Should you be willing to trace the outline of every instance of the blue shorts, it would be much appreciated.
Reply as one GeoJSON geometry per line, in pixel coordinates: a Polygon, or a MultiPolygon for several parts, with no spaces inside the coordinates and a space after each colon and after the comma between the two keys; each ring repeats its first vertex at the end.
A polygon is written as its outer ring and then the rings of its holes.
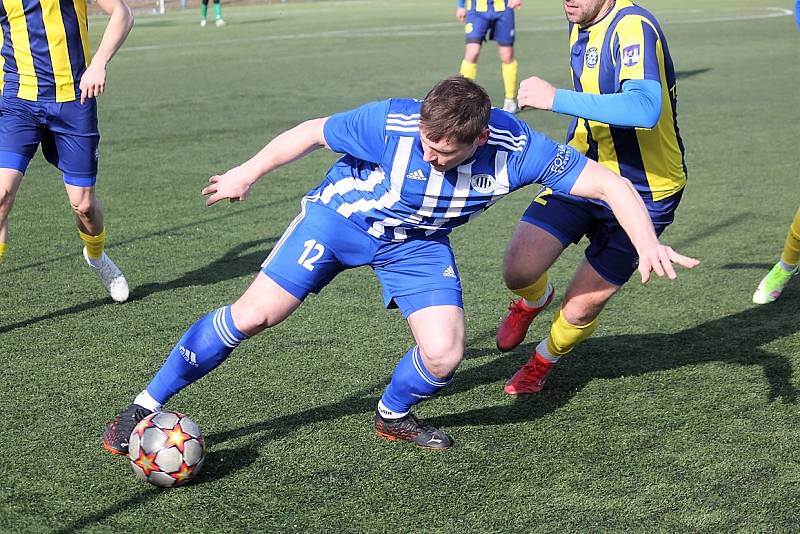
{"type": "Polygon", "coordinates": [[[448,237],[427,240],[417,239],[397,243],[384,241],[370,235],[351,221],[330,208],[315,202],[309,197],[304,197],[301,213],[294,219],[262,265],[261,271],[301,301],[310,293],[318,293],[338,274],[347,269],[367,265],[372,268],[383,288],[384,305],[390,308],[398,306],[405,317],[416,311],[430,306],[447,305],[463,307],[461,282],[448,237]]]}
{"type": "Polygon", "coordinates": [[[469,11],[466,16],[465,30],[467,43],[481,43],[485,40],[492,40],[496,41],[499,46],[513,46],[515,38],[515,15],[513,9],[506,9],[499,12],[481,12],[469,11]]]}
{"type": "Polygon", "coordinates": [[[62,171],[65,183],[81,187],[92,187],[96,183],[99,137],[96,104],[95,99],[88,99],[83,105],[78,100],[64,103],[27,101],[13,96],[2,96],[0,107],[0,168],[12,168],[24,173],[40,144],[46,160],[62,171]]]}
{"type": "MultiPolygon", "coordinates": [[[[520,219],[546,231],[558,239],[565,248],[571,243],[577,244],[584,235],[589,239],[589,245],[585,251],[585,256],[592,267],[609,283],[619,286],[624,285],[636,270],[638,265],[638,256],[633,245],[609,208],[604,204],[556,192],[541,194],[530,205],[520,219]]],[[[650,210],[650,215],[657,235],[660,235],[673,220],[682,193],[677,193],[663,202],[663,211],[650,210]]]]}

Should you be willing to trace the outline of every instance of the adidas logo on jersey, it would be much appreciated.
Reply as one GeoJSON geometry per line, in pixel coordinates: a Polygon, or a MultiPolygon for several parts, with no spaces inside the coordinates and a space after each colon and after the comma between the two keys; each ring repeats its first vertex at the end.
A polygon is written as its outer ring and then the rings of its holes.
{"type": "Polygon", "coordinates": [[[406,177],[408,179],[424,181],[427,179],[425,175],[422,170],[418,169],[414,171],[407,174],[406,177]]]}
{"type": "Polygon", "coordinates": [[[196,353],[189,350],[182,346],[179,346],[179,351],[182,356],[186,362],[195,367],[198,367],[198,364],[196,360],[196,353]]]}
{"type": "Polygon", "coordinates": [[[453,278],[457,278],[455,271],[452,265],[450,265],[443,271],[442,276],[445,277],[453,278]]]}

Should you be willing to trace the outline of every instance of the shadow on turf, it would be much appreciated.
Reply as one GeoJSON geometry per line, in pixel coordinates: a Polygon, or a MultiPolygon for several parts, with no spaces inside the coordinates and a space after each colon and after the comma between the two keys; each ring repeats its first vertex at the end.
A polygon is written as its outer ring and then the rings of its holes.
{"type": "MultiPolygon", "coordinates": [[[[573,395],[595,379],[612,379],[645,374],[709,362],[718,362],[761,367],[769,387],[768,400],[796,404],[798,393],[791,381],[793,371],[789,359],[759,348],[771,341],[800,331],[794,310],[800,290],[789,288],[782,299],[770,305],[750,308],[736,314],[711,321],[671,334],[620,335],[588,339],[576,353],[560,364],[542,394],[514,399],[513,403],[426,419],[432,424],[446,428],[478,424],[503,424],[534,419],[551,412],[566,404],[573,395]]],[[[337,402],[206,436],[206,443],[211,446],[250,436],[255,447],[258,441],[281,439],[310,424],[356,414],[372,414],[386,381],[380,381],[337,402]]],[[[527,359],[533,345],[493,359],[486,364],[457,372],[455,380],[442,394],[448,396],[471,390],[485,384],[502,383],[527,359]]],[[[252,459],[244,455],[242,459],[231,458],[231,464],[224,473],[210,473],[211,480],[252,463],[252,459]]],[[[465,359],[485,358],[497,353],[495,349],[467,347],[465,359]]],[[[494,336],[494,330],[481,333],[469,343],[484,346],[486,339],[494,336]]],[[[365,431],[371,431],[369,415],[365,421],[365,431]]],[[[504,397],[498,384],[497,398],[504,397]]]]}
{"type": "Polygon", "coordinates": [[[204,267],[186,273],[181,277],[167,283],[151,283],[136,287],[130,295],[129,302],[139,300],[161,291],[198,285],[211,285],[223,281],[248,275],[255,277],[262,263],[272,250],[266,246],[273,243],[279,238],[271,237],[260,240],[254,240],[236,245],[222,256],[204,267]],[[256,247],[254,251],[243,255],[244,251],[256,247]]]}
{"type": "Polygon", "coordinates": [[[721,265],[720,268],[723,269],[735,270],[746,269],[756,269],[764,271],[770,270],[774,265],[774,263],[728,263],[730,264],[721,265]]]}
{"type": "MultiPolygon", "coordinates": [[[[789,359],[759,348],[771,341],[800,331],[794,310],[800,291],[789,287],[782,299],[770,305],[756,307],[671,334],[618,335],[586,340],[578,353],[561,363],[541,394],[517,399],[512,403],[426,419],[428,423],[449,429],[466,425],[499,425],[527,421],[546,415],[567,404],[572,396],[594,379],[611,379],[634,376],[709,362],[718,362],[761,367],[768,384],[770,403],[781,397],[785,403],[797,403],[798,392],[791,382],[793,371],[789,359]]],[[[385,382],[380,381],[337,402],[206,436],[207,446],[214,447],[235,439],[250,438],[248,443],[236,448],[212,451],[207,457],[203,472],[194,484],[203,484],[224,478],[253,464],[258,457],[258,442],[281,439],[310,424],[337,419],[345,416],[372,413],[385,382]]],[[[527,345],[524,350],[503,355],[484,365],[459,372],[445,395],[454,395],[485,384],[499,382],[510,376],[527,357],[532,347],[527,345]]],[[[95,525],[124,510],[145,503],[163,493],[153,487],[67,525],[57,532],[71,532],[95,525]]],[[[469,359],[490,356],[494,349],[468,347],[465,356],[469,359]]],[[[487,337],[493,336],[493,331],[486,331],[471,339],[483,345],[487,337]]],[[[372,432],[369,414],[364,421],[365,432],[372,432]]]]}
{"type": "Polygon", "coordinates": [[[56,534],[64,534],[73,533],[89,527],[96,527],[111,516],[137,506],[141,506],[159,496],[163,492],[152,486],[151,488],[138,491],[135,495],[109,506],[95,513],[78,519],[53,532],[56,534]]]}
{"type": "MultiPolygon", "coordinates": [[[[182,276],[169,282],[145,284],[134,288],[127,302],[135,302],[155,293],[162,291],[185,287],[210,285],[249,274],[253,276],[258,272],[260,265],[271,251],[271,245],[277,238],[272,237],[261,240],[254,240],[236,245],[222,256],[204,267],[186,273],[182,276]],[[254,251],[244,254],[246,250],[257,247],[254,251]]],[[[110,304],[111,300],[107,297],[102,299],[97,299],[70,307],[54,311],[45,315],[6,325],[0,327],[0,334],[9,332],[19,328],[26,327],[46,320],[82,312],[110,304]]]]}
{"type": "MultiPolygon", "coordinates": [[[[258,455],[254,449],[245,447],[212,452],[207,455],[201,472],[197,479],[192,482],[190,486],[196,486],[219,478],[223,478],[235,471],[251,464],[257,459],[258,455]]],[[[110,517],[131,508],[140,506],[170,491],[180,491],[179,489],[173,490],[162,489],[147,485],[130,497],[89,515],[79,518],[58,530],[53,534],[63,534],[80,531],[86,528],[102,525],[110,517]]],[[[145,484],[133,478],[133,473],[131,473],[134,483],[145,484]]]]}
{"type": "MultiPolygon", "coordinates": [[[[797,300],[800,296],[800,289],[788,288],[781,300],[765,306],[756,306],[735,314],[714,320],[671,334],[622,335],[590,338],[556,368],[541,394],[516,398],[512,403],[428,419],[431,424],[448,428],[464,425],[499,425],[535,419],[552,412],[566,404],[573,395],[595,379],[613,379],[650,373],[711,362],[720,362],[761,368],[769,388],[768,401],[774,402],[780,399],[785,403],[797,404],[798,392],[792,383],[793,369],[789,358],[759,348],[775,340],[800,331],[796,313],[797,300]]],[[[456,379],[447,391],[448,395],[470,390],[478,386],[507,379],[528,357],[534,346],[527,346],[523,352],[519,350],[500,357],[484,365],[457,373],[456,379]]],[[[752,379],[757,382],[763,377],[757,376],[752,379]]]]}
{"type": "Polygon", "coordinates": [[[676,71],[675,74],[676,79],[684,79],[692,77],[703,74],[710,71],[710,68],[703,68],[701,69],[697,69],[682,71],[676,71]]]}
{"type": "Polygon", "coordinates": [[[275,17],[271,17],[269,18],[250,19],[244,20],[238,20],[234,22],[236,26],[244,25],[259,24],[278,21],[279,19],[275,17]]]}

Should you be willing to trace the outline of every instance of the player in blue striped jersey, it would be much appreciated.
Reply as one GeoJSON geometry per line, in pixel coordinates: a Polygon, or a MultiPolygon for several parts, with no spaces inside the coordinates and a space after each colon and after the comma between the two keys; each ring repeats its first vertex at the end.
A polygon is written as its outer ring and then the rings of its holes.
{"type": "Polygon", "coordinates": [[[124,0],[98,0],[97,4],[110,17],[100,44],[93,58],[89,47],[87,12],[87,0],[0,0],[0,25],[3,37],[2,54],[3,76],[0,110],[0,261],[5,253],[8,241],[8,216],[27,167],[40,145],[45,158],[62,172],[66,192],[73,209],[81,240],[84,244],[83,255],[113,299],[119,302],[126,301],[129,293],[127,282],[121,272],[104,252],[106,233],[102,208],[95,194],[99,136],[95,98],[104,92],[106,80],[106,65],[125,40],[133,24],[133,15],[124,0]]]}
{"type": "Polygon", "coordinates": [[[689,266],[693,262],[659,243],[645,209],[627,182],[567,146],[556,144],[504,111],[491,108],[489,97],[479,85],[459,76],[438,83],[423,100],[395,99],[371,103],[351,111],[306,122],[278,136],[250,160],[220,176],[214,176],[203,192],[209,205],[225,199],[245,200],[257,179],[321,147],[345,154],[329,170],[324,180],[302,199],[300,213],[276,244],[250,288],[234,303],[210,313],[189,328],[145,390],[106,429],[103,442],[110,452],[124,453],[134,423],[151,411],[157,410],[181,389],[215,368],[245,339],[286,319],[311,292],[317,293],[339,273],[351,267],[371,266],[383,286],[385,305],[399,308],[408,322],[417,343],[400,360],[375,412],[375,428],[381,437],[411,441],[423,448],[446,449],[452,440],[440,430],[420,422],[411,412],[412,407],[448,385],[463,355],[464,325],[459,274],[447,236],[451,230],[475,217],[510,192],[532,183],[542,183],[556,190],[608,201],[642,253],[641,272],[646,278],[651,270],[674,277],[671,260],[689,266]]]}

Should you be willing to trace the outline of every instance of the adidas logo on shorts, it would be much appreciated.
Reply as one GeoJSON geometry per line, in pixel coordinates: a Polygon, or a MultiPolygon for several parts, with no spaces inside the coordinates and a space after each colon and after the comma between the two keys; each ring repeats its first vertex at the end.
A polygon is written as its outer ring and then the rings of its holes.
{"type": "Polygon", "coordinates": [[[453,278],[457,278],[455,271],[452,265],[450,265],[443,271],[442,276],[445,277],[453,278]]]}

